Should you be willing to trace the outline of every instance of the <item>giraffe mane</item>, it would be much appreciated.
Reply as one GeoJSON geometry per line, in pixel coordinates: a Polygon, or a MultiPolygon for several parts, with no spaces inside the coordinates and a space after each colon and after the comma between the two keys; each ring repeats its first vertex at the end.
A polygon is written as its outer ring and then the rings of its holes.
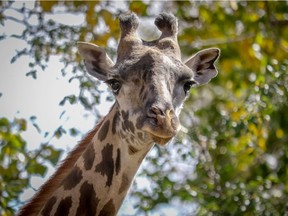
{"type": "Polygon", "coordinates": [[[91,142],[94,136],[101,126],[105,118],[103,118],[95,127],[95,128],[90,131],[79,143],[62,162],[57,170],[49,179],[46,183],[44,183],[35,195],[19,212],[18,216],[30,216],[37,215],[47,201],[51,195],[57,188],[62,181],[67,175],[74,165],[79,157],[80,157],[87,147],[91,142]]]}

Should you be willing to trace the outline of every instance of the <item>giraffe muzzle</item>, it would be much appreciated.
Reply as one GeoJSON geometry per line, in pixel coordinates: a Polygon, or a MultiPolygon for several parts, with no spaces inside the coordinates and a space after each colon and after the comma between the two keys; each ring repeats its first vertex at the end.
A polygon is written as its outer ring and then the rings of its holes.
{"type": "Polygon", "coordinates": [[[180,126],[180,124],[178,118],[175,114],[174,110],[172,109],[168,109],[164,110],[156,106],[153,106],[148,110],[147,114],[147,118],[144,124],[143,129],[144,131],[148,132],[153,141],[159,144],[163,145],[165,144],[175,136],[179,130],[180,126]]]}

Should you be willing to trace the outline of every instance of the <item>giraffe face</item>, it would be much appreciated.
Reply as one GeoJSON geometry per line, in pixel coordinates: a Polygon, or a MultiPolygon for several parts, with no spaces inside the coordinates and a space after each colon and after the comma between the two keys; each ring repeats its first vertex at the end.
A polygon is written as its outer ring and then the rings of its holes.
{"type": "Polygon", "coordinates": [[[155,41],[149,42],[143,41],[138,38],[135,31],[138,25],[136,14],[133,14],[120,18],[120,25],[122,33],[118,49],[117,61],[115,65],[103,49],[93,44],[87,43],[78,43],[78,49],[85,62],[86,68],[91,75],[106,82],[111,89],[115,97],[122,123],[122,130],[129,130],[132,135],[144,134],[146,138],[160,144],[165,144],[179,131],[180,125],[178,117],[183,103],[188,94],[191,87],[207,83],[218,74],[214,64],[219,55],[219,50],[215,48],[201,51],[197,53],[184,63],[180,59],[180,50],[177,41],[177,21],[174,16],[167,14],[162,14],[156,18],[155,23],[162,32],[160,39],[155,41]]]}
{"type": "Polygon", "coordinates": [[[184,64],[175,58],[166,55],[156,50],[151,49],[147,49],[143,55],[135,56],[133,60],[128,60],[114,67],[108,77],[106,82],[110,87],[115,96],[120,113],[129,113],[129,120],[137,130],[133,133],[143,132],[155,142],[161,144],[168,142],[179,130],[180,126],[178,116],[180,112],[183,102],[187,96],[189,88],[197,82],[193,78],[193,72],[184,64]]]}

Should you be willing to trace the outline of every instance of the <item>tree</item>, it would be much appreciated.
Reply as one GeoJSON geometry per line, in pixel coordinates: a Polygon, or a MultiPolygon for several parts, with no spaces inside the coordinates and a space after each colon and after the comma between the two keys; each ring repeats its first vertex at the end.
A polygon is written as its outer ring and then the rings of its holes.
{"type": "Polygon", "coordinates": [[[26,130],[26,119],[14,119],[11,123],[6,117],[0,118],[0,119],[0,135],[1,139],[0,144],[1,151],[0,158],[1,163],[0,168],[0,204],[1,208],[0,211],[1,215],[13,215],[15,208],[19,207],[19,196],[23,190],[23,188],[31,187],[29,182],[31,175],[39,175],[43,176],[45,173],[47,168],[42,163],[49,162],[56,167],[61,151],[62,150],[56,150],[47,143],[42,143],[38,150],[26,152],[26,143],[21,136],[21,132],[26,130]]]}
{"type": "MultiPolygon", "coordinates": [[[[88,110],[96,114],[95,105],[99,103],[101,93],[95,80],[82,74],[83,68],[80,58],[76,53],[75,41],[90,41],[106,48],[110,55],[115,57],[116,46],[119,34],[119,28],[115,18],[121,12],[129,9],[144,17],[155,16],[159,11],[170,10],[178,17],[180,26],[179,41],[184,57],[189,56],[199,50],[207,47],[216,46],[221,49],[221,57],[218,63],[219,75],[209,85],[191,90],[191,95],[185,106],[181,117],[187,133],[180,133],[174,143],[164,148],[155,147],[138,176],[148,178],[150,182],[149,188],[139,186],[139,181],[133,185],[131,195],[136,203],[139,213],[160,210],[166,204],[177,207],[183,215],[284,215],[288,214],[288,188],[287,175],[288,149],[286,144],[288,139],[287,92],[288,86],[287,82],[288,18],[288,2],[237,2],[233,1],[221,2],[192,2],[188,1],[166,2],[129,1],[120,3],[101,1],[74,2],[48,1],[41,1],[32,6],[10,2],[1,2],[0,22],[4,27],[8,20],[23,25],[25,30],[19,35],[1,35],[1,40],[11,37],[26,41],[29,48],[18,51],[11,63],[25,55],[33,56],[34,61],[27,63],[32,69],[25,74],[36,81],[40,69],[44,69],[53,55],[60,56],[65,66],[61,71],[63,76],[71,76],[71,80],[77,80],[81,90],[78,95],[68,95],[59,103],[81,104],[88,110]],[[68,14],[77,14],[84,17],[85,22],[80,25],[66,25],[48,18],[47,14],[63,13],[68,14]],[[19,19],[9,15],[8,10],[21,14],[24,19],[19,19]],[[37,22],[31,22],[32,16],[37,22]]],[[[59,157],[60,151],[48,144],[43,144],[34,152],[26,153],[25,142],[21,137],[21,131],[25,130],[25,123],[34,119],[19,119],[9,120],[1,117],[0,126],[1,130],[0,155],[1,190],[1,214],[12,216],[18,205],[21,188],[28,187],[31,174],[45,174],[44,160],[55,164],[59,157]],[[20,186],[8,190],[6,186],[8,182],[20,186]],[[27,164],[33,168],[29,172],[27,164]],[[24,161],[20,166],[17,162],[24,161]]],[[[144,27],[144,36],[150,38],[156,33],[144,27]]],[[[66,128],[60,127],[54,131],[59,138],[66,128]]]]}

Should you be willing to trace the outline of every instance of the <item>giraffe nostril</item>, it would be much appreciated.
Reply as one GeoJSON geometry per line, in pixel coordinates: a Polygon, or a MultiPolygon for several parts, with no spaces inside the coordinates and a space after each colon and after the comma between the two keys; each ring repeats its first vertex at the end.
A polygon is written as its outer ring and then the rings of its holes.
{"type": "Polygon", "coordinates": [[[175,113],[174,110],[170,109],[171,110],[167,110],[166,113],[166,117],[170,118],[171,119],[172,119],[175,113]]]}
{"type": "MultiPolygon", "coordinates": [[[[178,125],[176,124],[175,123],[175,113],[173,109],[166,109],[164,110],[160,108],[157,106],[152,106],[148,111],[147,115],[150,119],[150,123],[158,127],[161,127],[162,129],[166,128],[170,128],[170,127],[174,128],[178,125]]],[[[176,122],[178,122],[177,120],[176,122]]]]}
{"type": "Polygon", "coordinates": [[[152,106],[149,110],[148,112],[148,116],[153,118],[157,118],[158,115],[159,117],[159,115],[164,117],[165,115],[165,113],[160,108],[156,106],[152,106]]]}

